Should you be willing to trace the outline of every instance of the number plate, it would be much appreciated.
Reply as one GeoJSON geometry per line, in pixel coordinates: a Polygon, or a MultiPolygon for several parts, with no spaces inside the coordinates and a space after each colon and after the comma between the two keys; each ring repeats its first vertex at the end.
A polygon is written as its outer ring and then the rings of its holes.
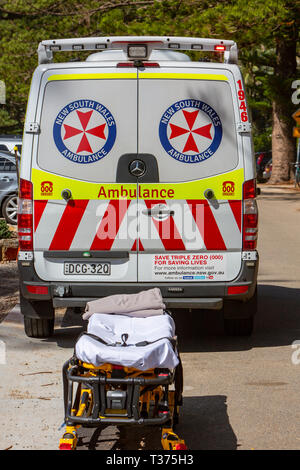
{"type": "Polygon", "coordinates": [[[67,275],[111,275],[111,263],[107,262],[103,263],[98,263],[76,262],[78,263],[72,262],[64,262],[64,274],[67,275]]]}

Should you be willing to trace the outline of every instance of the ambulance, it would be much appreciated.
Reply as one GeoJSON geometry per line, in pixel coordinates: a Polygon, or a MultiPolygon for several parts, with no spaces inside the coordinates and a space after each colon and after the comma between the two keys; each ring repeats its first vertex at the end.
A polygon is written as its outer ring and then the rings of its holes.
{"type": "Polygon", "coordinates": [[[252,331],[257,302],[256,286],[258,269],[256,179],[250,119],[242,76],[238,64],[237,44],[230,40],[176,37],[100,37],[41,41],[38,48],[39,64],[33,75],[28,102],[24,132],[20,176],[18,220],[19,244],[20,302],[26,334],[31,337],[49,337],[53,332],[55,309],[71,307],[79,311],[91,300],[114,294],[138,292],[155,286],[160,287],[167,309],[193,309],[196,315],[208,309],[222,311],[226,333],[233,335],[249,335],[252,331]],[[73,53],[71,62],[53,62],[53,55],[60,52],[73,53]],[[76,59],[83,51],[88,51],[85,60],[76,59]]]}

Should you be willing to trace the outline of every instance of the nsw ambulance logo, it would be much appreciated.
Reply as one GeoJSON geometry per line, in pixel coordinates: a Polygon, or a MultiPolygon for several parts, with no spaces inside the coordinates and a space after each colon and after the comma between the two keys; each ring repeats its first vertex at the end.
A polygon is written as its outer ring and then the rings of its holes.
{"type": "Polygon", "coordinates": [[[61,154],[66,158],[75,163],[84,164],[92,163],[98,161],[107,155],[111,150],[115,142],[116,136],[116,123],[111,113],[105,106],[98,102],[86,99],[81,99],[67,104],[58,114],[55,120],[53,128],[53,135],[56,146],[61,154]]]}
{"type": "Polygon", "coordinates": [[[166,152],[173,158],[184,163],[198,163],[206,160],[214,155],[220,145],[222,138],[222,124],[220,118],[214,109],[209,105],[202,101],[193,99],[186,99],[177,102],[170,106],[164,113],[160,121],[159,128],[159,135],[161,143],[166,152]]]}

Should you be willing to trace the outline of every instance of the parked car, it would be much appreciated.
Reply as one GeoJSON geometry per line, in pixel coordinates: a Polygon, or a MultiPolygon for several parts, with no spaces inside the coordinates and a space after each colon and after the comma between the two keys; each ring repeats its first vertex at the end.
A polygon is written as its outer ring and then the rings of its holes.
{"type": "Polygon", "coordinates": [[[7,151],[11,153],[15,152],[14,151],[14,147],[17,146],[18,150],[18,154],[21,155],[22,141],[22,136],[18,135],[0,135],[0,151],[7,151]]]}
{"type": "Polygon", "coordinates": [[[8,224],[16,225],[17,223],[18,190],[18,184],[16,164],[15,156],[9,153],[10,152],[0,151],[0,216],[4,217],[8,224]]]}
{"type": "Polygon", "coordinates": [[[263,176],[263,173],[266,165],[269,161],[272,156],[272,154],[271,150],[268,151],[258,152],[255,154],[256,160],[256,165],[257,181],[260,182],[264,182],[265,180],[263,176]]]}
{"type": "Polygon", "coordinates": [[[264,181],[269,180],[271,176],[272,172],[272,159],[269,159],[269,160],[265,166],[263,173],[263,177],[264,181]]]}

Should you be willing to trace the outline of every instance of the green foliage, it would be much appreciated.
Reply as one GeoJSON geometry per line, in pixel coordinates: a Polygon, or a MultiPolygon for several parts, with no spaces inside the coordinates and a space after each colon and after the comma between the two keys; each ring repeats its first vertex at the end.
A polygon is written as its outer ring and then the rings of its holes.
{"type": "MultiPolygon", "coordinates": [[[[255,148],[267,143],[272,119],[272,100],[291,101],[287,96],[290,91],[291,76],[283,78],[276,69],[277,51],[279,42],[298,41],[299,15],[297,2],[289,0],[183,0],[111,0],[107,2],[96,0],[69,0],[65,2],[58,0],[0,0],[0,26],[1,30],[0,45],[0,79],[5,80],[7,91],[7,104],[0,107],[0,133],[22,133],[27,99],[32,74],[37,64],[36,50],[39,42],[44,39],[90,36],[121,35],[159,35],[190,36],[234,39],[238,44],[240,52],[240,63],[244,73],[248,98],[253,117],[255,133],[255,148]]],[[[70,56],[61,53],[57,58],[61,60],[70,56]]],[[[287,106],[283,111],[290,116],[290,110],[287,106]]]]}
{"type": "Polygon", "coordinates": [[[7,239],[11,238],[11,233],[7,224],[5,220],[1,219],[3,220],[0,220],[0,239],[7,239]]]}

